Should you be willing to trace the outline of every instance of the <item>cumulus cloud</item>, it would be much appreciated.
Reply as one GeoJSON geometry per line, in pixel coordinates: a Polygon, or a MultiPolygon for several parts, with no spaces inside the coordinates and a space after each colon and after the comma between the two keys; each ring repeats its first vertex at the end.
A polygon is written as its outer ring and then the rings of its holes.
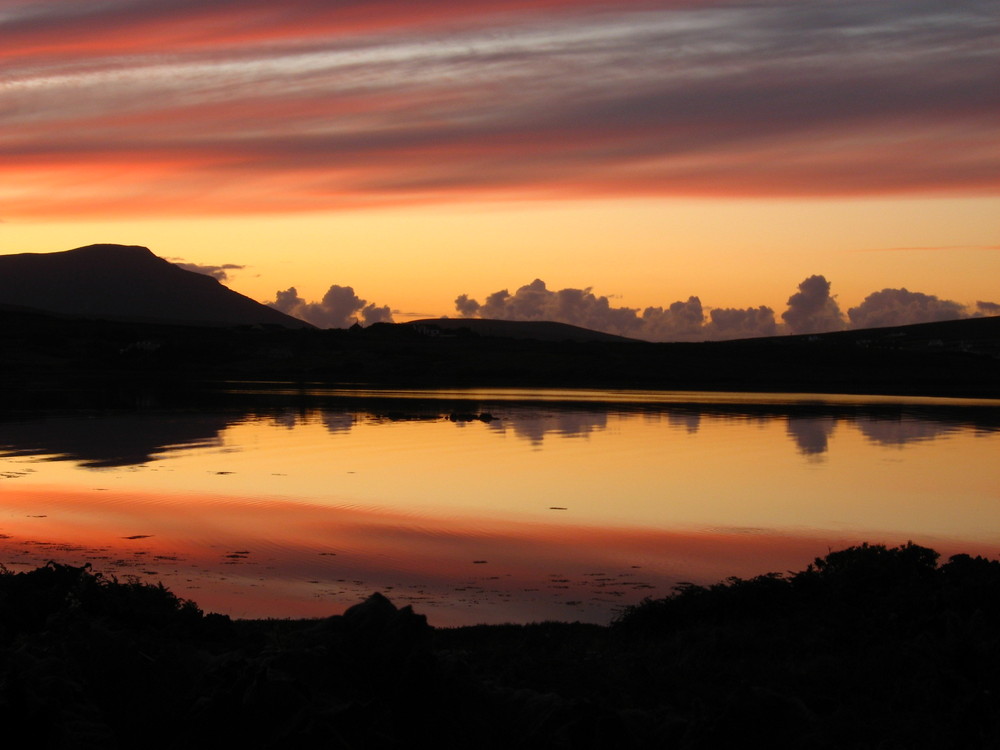
{"type": "Polygon", "coordinates": [[[734,339],[775,336],[778,332],[774,312],[770,307],[762,306],[755,308],[740,309],[730,308],[716,308],[709,312],[710,322],[706,325],[705,330],[709,339],[734,339]]]}
{"type": "Polygon", "coordinates": [[[836,299],[830,293],[831,284],[821,275],[812,275],[799,284],[798,291],[788,299],[788,309],[781,315],[789,332],[795,334],[818,333],[844,329],[844,320],[836,299]]]}
{"type": "Polygon", "coordinates": [[[960,303],[917,292],[911,292],[904,288],[896,289],[887,288],[868,295],[861,304],[848,310],[848,314],[853,328],[871,328],[895,326],[955,319],[967,317],[966,308],[960,303]]]}
{"type": "Polygon", "coordinates": [[[680,341],[699,340],[704,338],[704,313],[699,297],[691,296],[686,302],[676,301],[666,308],[656,307],[648,307],[643,311],[641,320],[644,338],[657,341],[680,341]]]}
{"type": "Polygon", "coordinates": [[[481,303],[464,293],[455,299],[455,307],[461,316],[508,320],[555,321],[619,335],[653,341],[693,341],[775,335],[776,329],[773,310],[766,307],[742,309],[722,308],[709,311],[710,322],[706,323],[705,310],[699,297],[691,296],[685,301],[676,301],[666,307],[650,306],[640,312],[638,308],[613,306],[607,296],[597,295],[589,288],[549,290],[542,279],[537,279],[511,293],[506,288],[492,293],[481,303]]]}
{"type": "Polygon", "coordinates": [[[220,282],[224,282],[228,280],[230,271],[241,270],[246,266],[236,264],[206,265],[184,262],[176,259],[172,261],[174,265],[186,270],[210,276],[220,282]]]}
{"type": "Polygon", "coordinates": [[[465,294],[460,295],[455,301],[457,311],[465,317],[477,317],[493,319],[531,321],[544,320],[561,322],[624,336],[638,336],[642,323],[637,314],[637,308],[613,307],[606,296],[597,296],[589,288],[581,289],[567,288],[556,291],[549,290],[541,279],[536,279],[530,283],[519,288],[512,295],[506,288],[490,294],[482,304],[465,294]]]}
{"type": "MultiPolygon", "coordinates": [[[[970,317],[970,309],[958,302],[904,289],[885,289],[868,295],[862,303],[848,311],[849,322],[842,313],[829,281],[823,275],[812,275],[802,281],[790,298],[778,324],[773,309],[767,306],[743,308],[706,308],[699,297],[691,296],[685,301],[678,300],[665,307],[651,306],[644,309],[612,306],[608,297],[595,294],[590,288],[551,290],[539,278],[511,293],[505,288],[488,295],[482,303],[464,293],[455,299],[455,307],[461,316],[504,320],[555,321],[623,336],[651,341],[701,341],[767,337],[783,334],[804,334],[863,328],[895,326],[970,317]]],[[[977,301],[975,316],[1000,315],[1000,302],[977,301]]]]}
{"type": "Polygon", "coordinates": [[[462,317],[475,317],[481,305],[475,300],[469,298],[467,294],[463,294],[458,296],[455,301],[455,306],[457,310],[462,317]]]}
{"type": "Polygon", "coordinates": [[[348,328],[356,323],[367,325],[378,322],[393,322],[391,309],[387,306],[378,306],[359,297],[351,286],[331,285],[320,302],[308,302],[299,295],[295,286],[283,291],[277,291],[275,300],[266,304],[282,312],[310,323],[320,328],[348,328]]]}

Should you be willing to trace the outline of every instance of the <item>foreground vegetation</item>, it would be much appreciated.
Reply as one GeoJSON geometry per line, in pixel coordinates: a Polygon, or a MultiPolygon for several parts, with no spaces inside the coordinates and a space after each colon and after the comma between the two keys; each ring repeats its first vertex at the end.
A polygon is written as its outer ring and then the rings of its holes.
{"type": "Polygon", "coordinates": [[[0,574],[0,714],[10,737],[23,728],[40,748],[133,747],[358,748],[411,746],[420,737],[438,747],[619,747],[710,748],[734,745],[817,748],[983,748],[1000,746],[1000,562],[959,554],[940,566],[935,551],[909,544],[894,548],[868,544],[831,553],[799,573],[727,580],[712,586],[683,585],[667,598],[647,600],[626,610],[609,627],[564,623],[434,629],[408,607],[399,610],[378,593],[340,616],[308,621],[236,621],[203,612],[161,586],[104,577],[92,570],[52,564],[29,572],[0,574]]]}

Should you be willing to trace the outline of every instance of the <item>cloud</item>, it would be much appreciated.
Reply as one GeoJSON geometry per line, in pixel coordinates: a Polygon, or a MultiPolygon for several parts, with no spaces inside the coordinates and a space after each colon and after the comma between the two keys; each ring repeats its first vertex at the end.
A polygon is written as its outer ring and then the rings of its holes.
{"type": "Polygon", "coordinates": [[[567,288],[552,292],[541,279],[537,279],[519,288],[513,295],[506,288],[488,295],[482,304],[464,294],[456,298],[456,308],[462,316],[507,320],[544,320],[560,322],[624,336],[637,335],[642,325],[636,309],[612,307],[607,296],[597,296],[589,289],[567,288]]]}
{"type": "Polygon", "coordinates": [[[821,275],[812,275],[799,284],[798,291],[788,299],[788,309],[781,315],[789,332],[795,334],[818,333],[844,329],[844,320],[835,298],[830,295],[830,282],[821,275]]]}
{"type": "Polygon", "coordinates": [[[774,311],[769,307],[761,306],[756,308],[739,309],[727,308],[717,308],[710,311],[710,321],[705,328],[708,339],[736,339],[775,336],[778,332],[774,311]]]}
{"type": "Polygon", "coordinates": [[[960,303],[917,292],[911,292],[904,288],[896,289],[887,288],[867,296],[861,304],[848,310],[848,316],[853,328],[869,328],[886,327],[963,318],[968,316],[966,308],[960,303]]]}
{"type": "MultiPolygon", "coordinates": [[[[485,16],[524,9],[523,0],[481,0],[460,5],[446,0],[426,0],[417,4],[403,0],[374,0],[332,4],[325,0],[284,0],[279,7],[265,0],[120,0],[102,3],[75,3],[62,0],[37,0],[7,10],[2,27],[12,49],[6,54],[35,55],[58,53],[90,56],[148,48],[153,43],[175,49],[196,50],[320,39],[457,22],[468,16],[485,16]]],[[[604,0],[535,0],[532,4],[536,10],[562,6],[586,7],[604,0]]]]}
{"type": "Polygon", "coordinates": [[[374,323],[393,323],[393,313],[389,306],[377,306],[373,303],[364,306],[361,311],[363,325],[370,325],[374,323]]]}
{"type": "Polygon", "coordinates": [[[647,307],[641,315],[643,338],[653,341],[685,341],[700,340],[704,338],[704,313],[699,297],[691,296],[686,302],[676,301],[666,308],[656,307],[647,307]]]}
{"type": "Polygon", "coordinates": [[[280,311],[298,318],[320,328],[347,328],[357,323],[367,325],[378,322],[393,322],[392,313],[388,306],[379,307],[357,296],[352,287],[336,285],[330,287],[320,302],[308,302],[299,295],[295,287],[276,292],[276,299],[266,304],[280,311]]]}
{"type": "Polygon", "coordinates": [[[291,212],[498,198],[541,199],[611,196],[764,196],[992,193],[1000,189],[1000,155],[995,140],[1000,50],[993,39],[995,0],[882,0],[798,0],[792,13],[786,0],[712,2],[559,0],[486,0],[466,4],[385,0],[334,4],[312,0],[276,4],[255,0],[124,0],[90,4],[42,0],[1,7],[4,142],[0,179],[19,188],[4,197],[5,217],[291,212]]]}
{"type": "MultiPolygon", "coordinates": [[[[539,278],[511,293],[506,289],[491,293],[482,304],[465,293],[454,300],[460,316],[504,320],[553,321],[648,341],[702,341],[768,337],[783,334],[809,334],[841,330],[897,326],[969,317],[973,313],[960,303],[905,289],[885,289],[868,295],[862,303],[848,310],[849,324],[842,313],[835,296],[830,294],[831,284],[823,275],[814,275],[803,280],[789,298],[780,325],[776,320],[774,310],[766,306],[739,308],[705,308],[698,296],[691,296],[685,301],[676,301],[665,307],[653,306],[642,309],[612,306],[608,296],[598,296],[590,288],[551,290],[539,278]]],[[[1000,315],[1000,302],[977,301],[975,316],[1000,315]]]]}
{"type": "Polygon", "coordinates": [[[607,296],[598,296],[589,288],[581,289],[569,288],[553,291],[539,278],[519,288],[512,295],[506,288],[492,293],[481,303],[464,293],[455,299],[456,310],[464,317],[510,320],[556,321],[623,336],[653,341],[697,341],[709,339],[726,339],[775,335],[776,329],[773,310],[766,307],[742,309],[714,309],[709,311],[710,320],[706,325],[705,312],[700,298],[692,296],[685,301],[676,301],[665,307],[647,307],[640,313],[638,308],[614,307],[607,296]]]}
{"type": "Polygon", "coordinates": [[[177,259],[171,259],[171,262],[182,269],[210,276],[223,283],[229,279],[229,271],[242,270],[245,266],[236,264],[206,265],[184,262],[177,259]]]}
{"type": "Polygon", "coordinates": [[[476,300],[470,298],[465,293],[457,297],[455,301],[455,306],[457,310],[462,317],[475,317],[481,306],[476,300]]]}

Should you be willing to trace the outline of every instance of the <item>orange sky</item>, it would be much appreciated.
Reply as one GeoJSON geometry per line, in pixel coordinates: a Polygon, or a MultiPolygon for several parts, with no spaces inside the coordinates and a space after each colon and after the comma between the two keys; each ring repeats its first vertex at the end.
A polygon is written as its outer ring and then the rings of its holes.
{"type": "Polygon", "coordinates": [[[543,278],[549,289],[591,289],[617,307],[663,307],[697,294],[705,308],[770,306],[778,316],[803,278],[822,273],[844,312],[878,289],[903,287],[967,305],[1000,299],[1000,88],[1000,15],[994,2],[905,1],[626,2],[487,0],[465,4],[371,0],[342,6],[311,0],[260,2],[125,0],[91,5],[63,0],[0,1],[0,253],[59,251],[99,241],[146,245],[160,256],[203,265],[235,264],[227,284],[262,302],[293,286],[305,300],[318,300],[331,284],[351,285],[363,299],[393,308],[395,319],[452,314],[459,293],[478,299],[543,278]]]}

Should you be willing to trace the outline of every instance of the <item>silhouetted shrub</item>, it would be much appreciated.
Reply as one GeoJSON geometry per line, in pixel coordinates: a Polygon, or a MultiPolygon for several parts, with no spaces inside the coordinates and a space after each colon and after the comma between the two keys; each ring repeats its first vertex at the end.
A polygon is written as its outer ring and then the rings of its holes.
{"type": "MultiPolygon", "coordinates": [[[[707,587],[687,583],[679,585],[670,596],[659,599],[647,599],[622,611],[614,624],[620,631],[652,634],[659,631],[669,631],[698,622],[711,622],[764,616],[772,619],[788,612],[838,607],[872,605],[870,612],[907,603],[923,607],[932,587],[942,579],[936,564],[940,554],[933,550],[908,542],[895,548],[865,543],[819,557],[803,571],[786,575],[772,572],[749,579],[733,577],[707,587]]],[[[965,567],[985,573],[984,564],[968,562],[965,567]]],[[[957,569],[952,568],[952,578],[958,575],[957,569]]]]}
{"type": "MultiPolygon", "coordinates": [[[[17,634],[35,632],[83,616],[131,628],[187,630],[202,625],[203,614],[194,602],[179,598],[161,584],[148,584],[132,578],[123,583],[93,571],[89,564],[77,567],[50,562],[44,566],[28,572],[14,573],[4,568],[0,572],[0,639],[5,641],[17,634]]],[[[211,619],[216,625],[219,616],[211,619]]]]}
{"type": "Polygon", "coordinates": [[[893,548],[866,544],[828,554],[800,572],[728,579],[709,586],[682,584],[669,597],[645,601],[623,613],[611,628],[577,623],[489,626],[433,630],[420,615],[377,594],[341,615],[313,621],[237,621],[200,611],[161,586],[105,578],[89,569],[53,564],[25,573],[0,572],[0,716],[10,737],[30,732],[33,747],[176,748],[402,747],[418,737],[437,747],[714,748],[738,744],[803,748],[1000,748],[1000,696],[994,686],[1000,667],[1000,562],[958,554],[939,567],[935,551],[911,544],[893,548]]]}

